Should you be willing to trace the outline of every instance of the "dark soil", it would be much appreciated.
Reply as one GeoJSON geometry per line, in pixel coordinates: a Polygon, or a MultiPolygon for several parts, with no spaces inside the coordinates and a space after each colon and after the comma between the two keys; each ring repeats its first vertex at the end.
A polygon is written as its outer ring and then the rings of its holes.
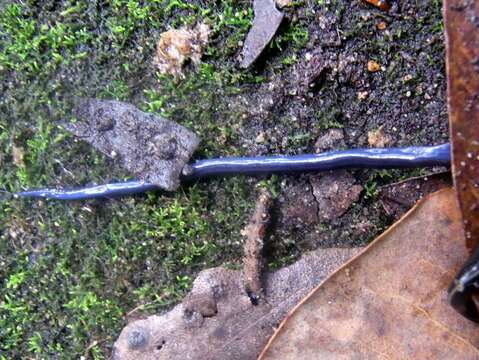
{"type": "MultiPolygon", "coordinates": [[[[310,38],[304,49],[296,53],[297,63],[281,71],[276,71],[275,54],[272,50],[265,54],[263,63],[257,65],[256,72],[268,76],[268,81],[239,97],[239,101],[243,106],[240,146],[247,148],[249,155],[277,153],[295,154],[315,151],[314,142],[330,129],[341,129],[344,135],[341,141],[329,146],[327,150],[368,146],[368,132],[382,127],[390,140],[388,146],[431,145],[448,141],[447,118],[445,99],[446,91],[443,38],[439,3],[432,10],[429,2],[397,2],[389,14],[360,3],[327,2],[324,6],[303,7],[288,14],[287,25],[302,23],[307,25],[310,38]],[[382,66],[379,72],[369,72],[366,65],[372,59],[382,66]],[[384,30],[377,29],[380,23],[387,24],[384,30]]],[[[376,189],[381,184],[416,174],[425,173],[430,170],[408,171],[384,171],[357,171],[351,172],[364,189],[359,200],[346,212],[326,222],[321,211],[331,211],[329,204],[321,204],[318,212],[311,196],[311,177],[307,175],[296,177],[282,176],[278,178],[279,192],[278,202],[283,215],[277,223],[276,234],[272,247],[284,255],[322,246],[347,246],[363,244],[392,222],[375,201],[376,189]]],[[[341,192],[350,192],[351,201],[357,200],[357,191],[339,177],[336,184],[341,192]]],[[[273,252],[271,259],[279,256],[273,252]]]]}

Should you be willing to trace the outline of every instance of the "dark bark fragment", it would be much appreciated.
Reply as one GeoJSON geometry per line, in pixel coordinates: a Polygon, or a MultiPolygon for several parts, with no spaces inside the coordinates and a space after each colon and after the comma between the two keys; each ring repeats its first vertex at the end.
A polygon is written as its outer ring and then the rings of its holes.
{"type": "Polygon", "coordinates": [[[479,194],[478,190],[479,186],[479,70],[477,65],[479,61],[479,2],[467,0],[449,0],[444,2],[444,13],[446,33],[447,66],[448,84],[448,106],[452,148],[452,168],[453,178],[463,216],[467,247],[471,252],[479,243],[479,194]]]}

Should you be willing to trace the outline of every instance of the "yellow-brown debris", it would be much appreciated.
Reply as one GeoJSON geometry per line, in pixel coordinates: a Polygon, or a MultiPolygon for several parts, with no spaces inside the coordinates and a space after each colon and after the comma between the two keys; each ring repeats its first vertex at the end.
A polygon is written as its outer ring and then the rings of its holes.
{"type": "Polygon", "coordinates": [[[368,143],[371,147],[382,148],[386,147],[390,142],[391,141],[390,137],[386,134],[384,130],[384,126],[380,126],[379,128],[373,131],[368,132],[368,143]]]}
{"type": "Polygon", "coordinates": [[[381,70],[381,65],[375,61],[373,60],[369,60],[367,64],[367,68],[369,72],[376,72],[381,70]]]}
{"type": "Polygon", "coordinates": [[[200,23],[194,29],[182,28],[169,30],[161,34],[158,42],[155,60],[155,64],[162,74],[170,74],[177,78],[185,78],[181,68],[187,60],[191,60],[195,66],[199,64],[204,50],[208,42],[210,33],[210,29],[207,24],[200,23]]]}

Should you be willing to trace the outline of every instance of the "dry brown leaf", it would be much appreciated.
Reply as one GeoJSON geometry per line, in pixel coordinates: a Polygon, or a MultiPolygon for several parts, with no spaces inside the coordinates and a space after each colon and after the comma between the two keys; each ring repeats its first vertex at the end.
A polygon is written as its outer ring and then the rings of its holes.
{"type": "Polygon", "coordinates": [[[260,359],[469,359],[479,359],[479,327],[458,314],[447,302],[447,289],[455,274],[467,257],[458,206],[453,189],[445,189],[426,198],[377,239],[360,254],[333,274],[307,296],[287,317],[262,353],[260,359]]]}
{"type": "Polygon", "coordinates": [[[24,158],[25,152],[23,148],[22,147],[18,147],[14,145],[12,147],[12,152],[13,162],[16,166],[20,167],[24,167],[25,165],[24,158]]]}
{"type": "Polygon", "coordinates": [[[254,306],[244,290],[244,277],[241,271],[222,268],[215,268],[202,271],[194,282],[192,290],[181,304],[161,316],[154,315],[142,320],[133,321],[125,327],[115,344],[112,357],[114,360],[165,359],[252,360],[256,358],[279,322],[293,306],[323,279],[353,255],[357,253],[358,249],[319,249],[303,256],[298,262],[274,272],[265,274],[264,281],[264,290],[265,300],[254,306]]]}
{"type": "Polygon", "coordinates": [[[381,65],[375,61],[373,60],[369,60],[367,64],[367,68],[369,72],[377,72],[381,70],[381,65]]]}

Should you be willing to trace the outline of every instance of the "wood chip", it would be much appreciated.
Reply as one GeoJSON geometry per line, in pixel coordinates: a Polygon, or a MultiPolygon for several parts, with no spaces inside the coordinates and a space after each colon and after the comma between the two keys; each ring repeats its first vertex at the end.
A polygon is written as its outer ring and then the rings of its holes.
{"type": "Polygon", "coordinates": [[[391,7],[390,3],[386,0],[363,0],[366,2],[384,11],[389,11],[391,7]]]}
{"type": "Polygon", "coordinates": [[[245,278],[245,289],[253,304],[257,304],[263,293],[263,287],[261,282],[263,265],[263,260],[262,253],[264,245],[264,238],[271,214],[269,214],[272,201],[271,195],[267,190],[262,189],[256,203],[256,207],[252,217],[249,223],[241,233],[245,237],[244,252],[244,265],[243,269],[245,278]]]}
{"type": "Polygon", "coordinates": [[[20,167],[24,167],[25,166],[24,157],[24,150],[22,147],[18,147],[14,145],[12,147],[12,154],[13,162],[16,166],[20,167]]]}

